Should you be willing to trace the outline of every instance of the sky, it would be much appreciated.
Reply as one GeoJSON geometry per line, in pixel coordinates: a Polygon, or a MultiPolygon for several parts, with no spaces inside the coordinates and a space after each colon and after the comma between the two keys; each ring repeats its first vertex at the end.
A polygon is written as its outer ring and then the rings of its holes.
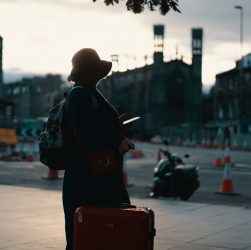
{"type": "Polygon", "coordinates": [[[134,14],[126,10],[125,1],[113,6],[106,6],[103,1],[97,0],[95,3],[89,0],[0,0],[0,36],[4,38],[3,51],[3,67],[5,75],[5,82],[11,81],[16,77],[29,74],[37,74],[56,73],[68,75],[71,69],[71,59],[73,54],[81,48],[88,47],[95,48],[102,59],[110,60],[110,54],[120,54],[122,70],[128,56],[129,68],[142,66],[144,55],[153,55],[153,24],[165,24],[165,47],[164,54],[167,61],[176,58],[176,47],[178,51],[178,57],[183,56],[185,62],[191,63],[191,28],[196,27],[202,27],[204,32],[203,51],[203,66],[202,81],[205,86],[211,86],[215,81],[215,74],[231,69],[235,66],[235,60],[240,57],[240,11],[233,7],[237,5],[243,6],[244,14],[244,37],[243,54],[251,53],[251,0],[179,0],[181,13],[172,12],[162,17],[158,10],[152,12],[146,8],[142,14],[134,14]],[[137,60],[132,60],[135,55],[137,60]]]}

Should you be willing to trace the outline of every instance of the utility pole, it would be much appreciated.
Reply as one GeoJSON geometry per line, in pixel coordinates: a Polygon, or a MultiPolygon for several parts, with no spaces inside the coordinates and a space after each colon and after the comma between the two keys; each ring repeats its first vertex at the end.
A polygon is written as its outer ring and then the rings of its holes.
{"type": "Polygon", "coordinates": [[[244,104],[244,92],[243,73],[243,7],[238,5],[239,6],[235,6],[235,10],[236,9],[240,11],[240,52],[239,71],[239,92],[239,113],[238,115],[240,120],[240,125],[239,132],[241,132],[242,123],[243,117],[246,115],[243,113],[245,109],[244,104]]]}

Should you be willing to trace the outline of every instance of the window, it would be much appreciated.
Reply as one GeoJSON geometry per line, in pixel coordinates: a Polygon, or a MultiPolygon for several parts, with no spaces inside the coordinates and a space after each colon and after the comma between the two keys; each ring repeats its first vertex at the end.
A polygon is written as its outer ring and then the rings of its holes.
{"type": "Polygon", "coordinates": [[[230,101],[229,103],[228,116],[231,120],[233,117],[233,105],[230,101]]]}
{"type": "Polygon", "coordinates": [[[7,89],[7,94],[8,96],[12,95],[12,89],[10,88],[7,89]]]}
{"type": "Polygon", "coordinates": [[[28,92],[28,86],[22,86],[22,94],[24,94],[28,92]]]}
{"type": "Polygon", "coordinates": [[[39,86],[36,87],[36,92],[39,93],[41,92],[41,87],[39,86]]]}
{"type": "Polygon", "coordinates": [[[20,87],[18,86],[19,87],[15,87],[13,90],[13,95],[17,95],[20,94],[20,87]]]}
{"type": "Polygon", "coordinates": [[[12,106],[6,106],[5,112],[6,116],[11,116],[12,114],[12,106]]]}
{"type": "Polygon", "coordinates": [[[223,110],[220,104],[218,107],[218,117],[219,119],[223,119],[224,113],[223,114],[223,110]]]}
{"type": "Polygon", "coordinates": [[[193,47],[196,48],[201,48],[201,40],[199,39],[194,39],[193,42],[193,47]]]}

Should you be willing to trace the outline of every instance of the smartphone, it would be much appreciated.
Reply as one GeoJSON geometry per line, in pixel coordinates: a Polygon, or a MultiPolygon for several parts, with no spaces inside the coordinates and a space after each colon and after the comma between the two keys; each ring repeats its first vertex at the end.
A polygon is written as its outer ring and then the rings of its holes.
{"type": "Polygon", "coordinates": [[[123,121],[123,125],[126,125],[135,121],[141,118],[139,117],[136,117],[129,119],[125,121],[123,121]]]}

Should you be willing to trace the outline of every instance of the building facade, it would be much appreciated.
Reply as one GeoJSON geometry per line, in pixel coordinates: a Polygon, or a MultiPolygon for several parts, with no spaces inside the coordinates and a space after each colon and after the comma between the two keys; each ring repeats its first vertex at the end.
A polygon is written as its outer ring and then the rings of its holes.
{"type": "Polygon", "coordinates": [[[230,126],[234,129],[235,132],[246,133],[251,133],[251,58],[251,54],[246,55],[248,56],[243,57],[242,63],[242,67],[240,67],[241,60],[236,62],[236,67],[232,69],[222,73],[216,75],[216,82],[213,91],[214,119],[218,125],[223,127],[230,126]]]}
{"type": "Polygon", "coordinates": [[[54,101],[58,94],[62,92],[62,86],[63,82],[60,75],[55,75],[49,74],[43,77],[24,78],[20,81],[12,83],[4,84],[2,86],[3,95],[5,99],[15,104],[15,116],[22,118],[34,118],[43,116],[47,116],[49,110],[54,103],[54,101]]]}
{"type": "Polygon", "coordinates": [[[153,135],[160,132],[163,127],[170,126],[175,126],[183,124],[197,124],[202,122],[202,82],[201,78],[202,72],[202,48],[203,32],[201,28],[192,29],[192,39],[191,43],[192,55],[192,65],[186,63],[181,59],[177,58],[168,62],[164,61],[164,25],[154,25],[154,45],[153,64],[123,72],[113,72],[112,75],[106,78],[100,87],[105,96],[110,100],[120,113],[126,113],[130,116],[141,116],[140,121],[135,124],[135,133],[143,135],[153,135]]]}

